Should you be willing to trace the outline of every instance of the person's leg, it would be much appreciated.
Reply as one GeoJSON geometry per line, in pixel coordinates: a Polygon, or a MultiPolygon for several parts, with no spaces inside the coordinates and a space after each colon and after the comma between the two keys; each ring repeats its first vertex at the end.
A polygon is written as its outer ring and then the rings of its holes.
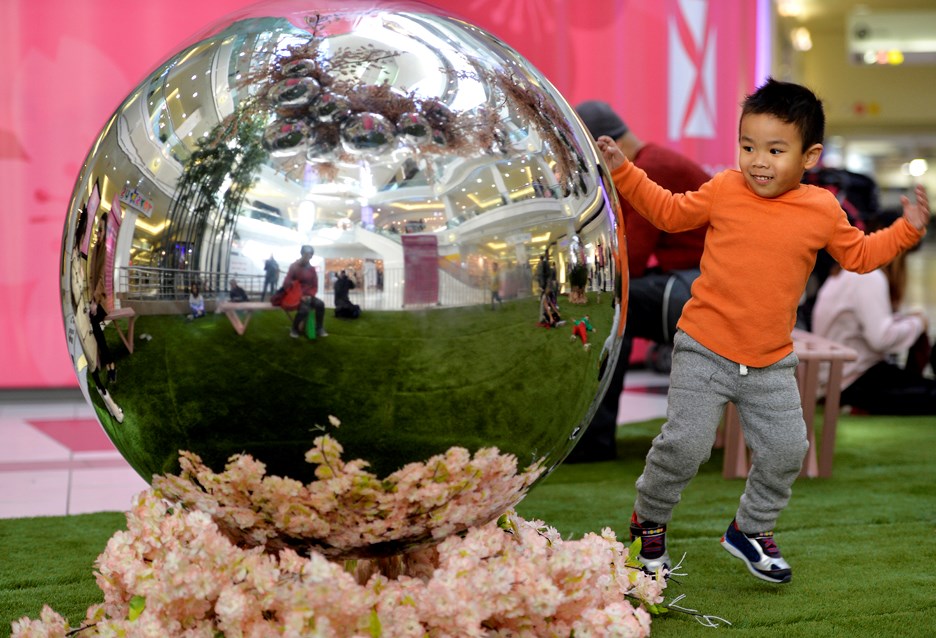
{"type": "Polygon", "coordinates": [[[721,545],[733,556],[744,562],[749,572],[758,579],[777,584],[789,582],[792,577],[791,567],[783,557],[774,539],[773,531],[780,513],[788,503],[794,482],[800,471],[808,446],[796,376],[797,356],[792,353],[779,362],[765,368],[751,369],[739,376],[737,405],[747,445],[752,449],[752,465],[736,515],[721,539],[721,545]]]}
{"type": "Polygon", "coordinates": [[[323,301],[316,297],[312,297],[312,303],[315,309],[315,315],[317,335],[320,336],[327,336],[328,334],[324,327],[325,309],[325,305],[323,301]]]}
{"type": "Polygon", "coordinates": [[[918,338],[911,346],[907,353],[906,363],[904,369],[918,377],[922,377],[930,364],[932,356],[932,348],[927,334],[923,333],[918,338]]]}
{"type": "Polygon", "coordinates": [[[922,377],[887,362],[880,362],[867,371],[841,393],[841,405],[848,405],[871,414],[904,416],[909,415],[936,415],[936,380],[922,377]]]}
{"type": "Polygon", "coordinates": [[[103,331],[103,322],[107,312],[99,305],[98,312],[90,316],[92,329],[92,333],[96,343],[98,351],[98,369],[103,369],[106,371],[108,382],[112,383],[116,381],[116,368],[114,358],[111,352],[103,331]]]}
{"type": "Polygon", "coordinates": [[[781,511],[786,507],[792,492],[792,485],[799,474],[808,448],[808,443],[796,375],[798,360],[793,353],[767,368],[750,368],[747,375],[739,376],[739,399],[737,405],[747,446],[752,450],[752,464],[736,516],[738,527],[742,532],[749,533],[773,530],[781,511]]]}
{"type": "Polygon", "coordinates": [[[296,312],[292,325],[291,336],[298,336],[302,334],[303,330],[311,308],[311,298],[303,297],[296,312]]]}
{"type": "Polygon", "coordinates": [[[713,353],[680,330],[676,336],[668,397],[667,418],[659,434],[654,438],[643,472],[636,482],[637,494],[634,507],[639,523],[652,522],[662,525],[668,522],[684,488],[696,474],[700,465],[710,457],[717,429],[732,391],[732,368],[738,369],[735,364],[713,353]]]}
{"type": "Polygon", "coordinates": [[[638,337],[660,343],[668,342],[664,335],[664,323],[663,302],[665,289],[670,276],[664,274],[652,273],[642,277],[631,280],[629,285],[627,313],[625,331],[632,337],[638,337]]]}

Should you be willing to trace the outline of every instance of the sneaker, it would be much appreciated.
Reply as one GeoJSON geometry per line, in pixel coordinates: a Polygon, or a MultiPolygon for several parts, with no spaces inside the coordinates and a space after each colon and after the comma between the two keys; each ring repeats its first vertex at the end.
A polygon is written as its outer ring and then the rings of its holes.
{"type": "Polygon", "coordinates": [[[792,575],[790,566],[782,557],[781,553],[774,540],[772,531],[746,534],[739,530],[736,521],[732,521],[721,541],[721,545],[732,555],[744,561],[749,571],[757,578],[773,583],[785,583],[790,582],[792,575]]]}
{"type": "Polygon", "coordinates": [[[329,335],[327,331],[324,328],[322,329],[317,330],[317,337],[328,337],[329,335]]]}
{"type": "Polygon", "coordinates": [[[122,409],[115,403],[110,393],[105,390],[97,389],[102,398],[108,410],[118,423],[122,423],[124,416],[122,409]]]}
{"type": "Polygon", "coordinates": [[[635,511],[632,515],[630,529],[631,541],[641,538],[641,549],[637,559],[644,565],[644,571],[650,574],[655,574],[661,569],[670,570],[670,559],[666,550],[666,525],[660,525],[656,523],[647,521],[640,524],[635,511]]]}
{"type": "Polygon", "coordinates": [[[292,328],[290,331],[290,337],[295,338],[299,338],[300,336],[299,332],[293,329],[292,328]]]}

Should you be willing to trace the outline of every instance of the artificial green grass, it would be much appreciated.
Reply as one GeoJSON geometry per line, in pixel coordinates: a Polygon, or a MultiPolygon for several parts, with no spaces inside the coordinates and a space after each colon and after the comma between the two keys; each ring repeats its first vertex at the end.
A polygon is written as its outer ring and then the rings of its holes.
{"type": "MultiPolygon", "coordinates": [[[[777,541],[795,571],[792,583],[776,586],[752,578],[740,561],[729,556],[717,543],[736,508],[744,482],[721,478],[721,451],[716,451],[684,493],[669,528],[670,552],[675,558],[685,553],[684,576],[669,585],[666,598],[685,593],[682,605],[727,619],[733,624],[716,630],[704,628],[689,616],[674,612],[654,620],[652,635],[666,638],[720,635],[747,637],[819,638],[841,636],[931,638],[936,632],[936,489],[936,419],[929,417],[841,417],[832,479],[798,479],[793,497],[777,528],[777,541]]],[[[102,599],[92,576],[93,561],[104,548],[108,534],[123,527],[122,514],[101,514],[66,517],[0,520],[0,627],[24,615],[36,618],[45,602],[77,624],[89,605],[102,599]]],[[[643,467],[643,459],[660,420],[618,428],[619,459],[610,462],[564,465],[535,487],[517,509],[524,518],[544,520],[570,539],[610,526],[621,538],[626,538],[636,479],[643,467]]]]}
{"type": "Polygon", "coordinates": [[[93,577],[93,561],[104,549],[110,536],[119,529],[125,529],[125,516],[121,513],[98,513],[75,516],[59,517],[43,517],[0,520],[0,635],[9,635],[12,621],[25,616],[37,619],[44,603],[48,604],[77,625],[84,619],[88,606],[103,600],[103,596],[93,577]]]}

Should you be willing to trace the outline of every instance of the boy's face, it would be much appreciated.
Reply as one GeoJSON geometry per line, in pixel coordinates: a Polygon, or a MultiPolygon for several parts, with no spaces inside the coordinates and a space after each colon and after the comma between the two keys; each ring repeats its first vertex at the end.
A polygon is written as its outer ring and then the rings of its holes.
{"type": "Polygon", "coordinates": [[[815,144],[803,152],[801,135],[794,125],[767,114],[747,114],[742,117],[739,129],[739,166],[749,187],[760,197],[774,198],[799,187],[804,172],[816,165],[821,154],[822,144],[815,144]]]}

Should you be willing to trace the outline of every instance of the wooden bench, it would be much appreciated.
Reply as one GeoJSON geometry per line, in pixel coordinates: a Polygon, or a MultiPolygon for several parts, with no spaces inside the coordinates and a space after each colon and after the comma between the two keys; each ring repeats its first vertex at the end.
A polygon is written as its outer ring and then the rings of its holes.
{"type": "MultiPolygon", "coordinates": [[[[800,476],[827,478],[831,476],[835,443],[837,421],[840,405],[840,397],[843,362],[857,359],[857,353],[852,349],[808,332],[794,329],[792,334],[795,352],[799,360],[797,375],[809,446],[800,476]],[[817,455],[814,421],[818,401],[819,375],[825,363],[828,367],[821,447],[817,455]]],[[[744,478],[748,474],[750,463],[738,412],[734,404],[729,404],[725,412],[724,431],[724,455],[723,478],[744,478]]]]}
{"type": "Polygon", "coordinates": [[[105,320],[111,322],[117,331],[122,341],[127,348],[130,354],[133,354],[134,348],[134,332],[136,313],[134,309],[130,307],[117,308],[111,311],[106,315],[105,320]],[[127,319],[128,323],[126,333],[120,326],[119,319],[127,319]]]}
{"type": "Polygon", "coordinates": [[[216,311],[225,313],[238,335],[243,335],[248,327],[253,312],[281,308],[266,301],[247,301],[243,302],[221,301],[216,305],[216,311]]]}

